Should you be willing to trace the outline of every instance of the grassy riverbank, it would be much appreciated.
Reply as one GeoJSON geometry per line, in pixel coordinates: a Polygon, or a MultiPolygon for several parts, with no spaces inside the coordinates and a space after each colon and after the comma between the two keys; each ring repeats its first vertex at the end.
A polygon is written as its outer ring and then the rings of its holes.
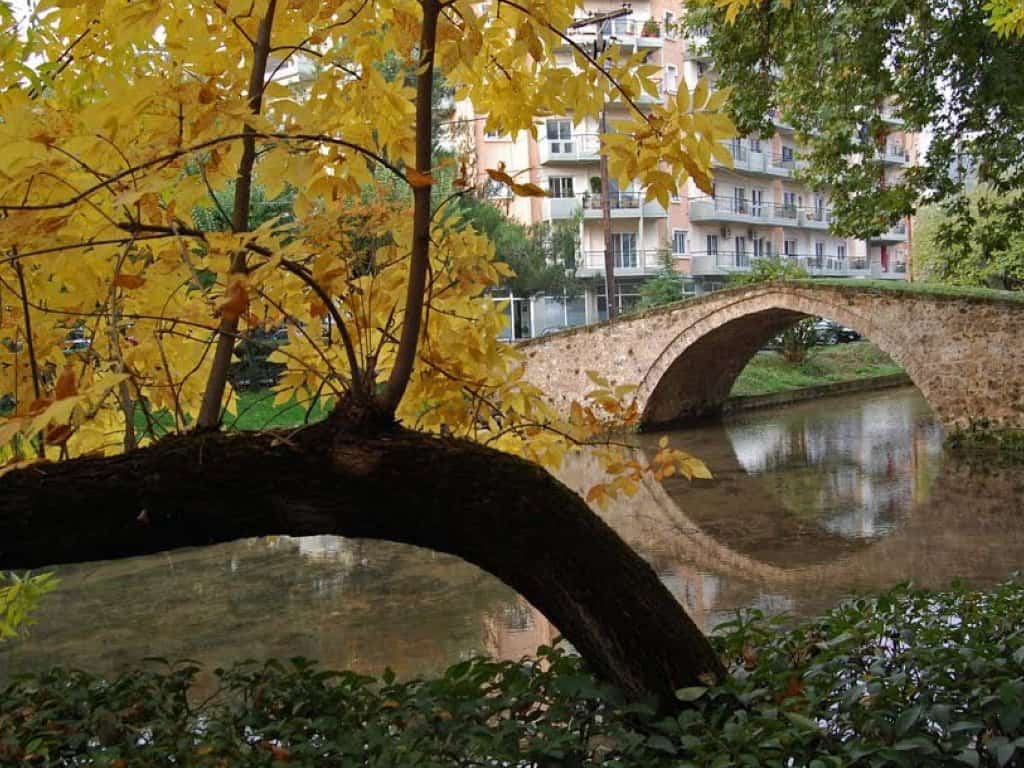
{"type": "Polygon", "coordinates": [[[760,352],[750,362],[737,379],[731,392],[732,396],[762,395],[833,383],[901,373],[902,369],[884,353],[869,342],[863,341],[853,343],[814,347],[809,352],[806,360],[802,363],[791,363],[775,352],[760,352]]]}

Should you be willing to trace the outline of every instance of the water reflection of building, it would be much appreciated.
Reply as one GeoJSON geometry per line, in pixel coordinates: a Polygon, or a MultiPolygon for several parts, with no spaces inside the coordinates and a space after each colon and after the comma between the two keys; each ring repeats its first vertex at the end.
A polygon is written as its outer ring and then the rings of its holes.
{"type": "Polygon", "coordinates": [[[907,396],[920,402],[920,398],[908,391],[905,396],[885,392],[863,402],[859,409],[829,408],[827,402],[793,408],[768,425],[755,420],[730,424],[726,427],[740,463],[750,475],[773,475],[779,480],[778,495],[783,504],[819,510],[822,527],[828,532],[852,538],[873,538],[886,535],[900,525],[911,509],[927,497],[928,478],[934,476],[942,447],[942,430],[933,420],[920,418],[922,407],[907,408],[907,396]]]}

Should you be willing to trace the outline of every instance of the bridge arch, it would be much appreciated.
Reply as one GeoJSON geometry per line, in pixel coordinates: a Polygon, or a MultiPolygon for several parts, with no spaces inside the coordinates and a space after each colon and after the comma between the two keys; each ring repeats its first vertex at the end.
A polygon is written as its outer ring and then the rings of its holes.
{"type": "Polygon", "coordinates": [[[641,407],[643,425],[650,426],[718,414],[736,379],[752,357],[774,337],[790,326],[807,317],[825,317],[853,329],[871,341],[901,366],[929,403],[943,417],[942,406],[929,391],[931,378],[912,337],[915,329],[900,327],[904,318],[874,311],[853,302],[837,302],[834,294],[813,290],[794,290],[792,286],[779,286],[738,294],[728,301],[709,304],[703,312],[689,314],[684,325],[655,359],[642,378],[637,391],[637,400],[641,407]]]}

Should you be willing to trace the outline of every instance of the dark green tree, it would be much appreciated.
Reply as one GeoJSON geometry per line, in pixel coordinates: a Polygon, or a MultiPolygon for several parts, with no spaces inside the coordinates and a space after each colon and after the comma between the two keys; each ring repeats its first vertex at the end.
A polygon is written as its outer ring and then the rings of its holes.
{"type": "Polygon", "coordinates": [[[981,186],[958,199],[959,215],[953,216],[943,207],[935,205],[922,208],[917,214],[911,258],[918,277],[961,285],[971,285],[1013,290],[1024,290],[1024,216],[1019,206],[1007,203],[1003,196],[993,192],[989,187],[981,186]],[[949,247],[950,240],[960,243],[959,247],[949,247]]]}
{"type": "Polygon", "coordinates": [[[836,233],[864,238],[880,233],[921,204],[941,204],[949,215],[950,225],[943,228],[942,241],[951,258],[972,246],[952,221],[970,222],[970,205],[963,196],[965,185],[975,177],[1001,196],[991,204],[1003,216],[1019,218],[1024,201],[1012,192],[1024,188],[1024,163],[1020,163],[1024,124],[1024,46],[1019,38],[998,36],[991,26],[988,0],[951,0],[947,2],[912,0],[801,0],[790,3],[764,1],[745,4],[733,22],[726,21],[726,10],[703,0],[690,0],[694,7],[685,22],[691,28],[708,25],[710,50],[718,67],[720,87],[733,87],[729,108],[742,132],[772,135],[776,118],[794,127],[806,149],[805,179],[816,188],[830,190],[836,233]],[[932,134],[926,150],[900,181],[886,181],[877,151],[890,133],[901,130],[932,134]]]}
{"type": "Polygon", "coordinates": [[[574,294],[577,289],[575,276],[578,254],[578,222],[573,220],[546,222],[525,226],[511,219],[499,208],[484,200],[467,195],[460,200],[460,212],[467,224],[488,237],[494,244],[498,257],[512,268],[516,275],[503,285],[518,295],[527,296],[542,293],[551,295],[574,294]]]}
{"type": "Polygon", "coordinates": [[[662,263],[661,269],[658,274],[644,283],[640,289],[641,298],[640,309],[647,309],[679,301],[683,298],[683,277],[674,268],[670,249],[666,248],[660,251],[659,256],[662,263]]]}

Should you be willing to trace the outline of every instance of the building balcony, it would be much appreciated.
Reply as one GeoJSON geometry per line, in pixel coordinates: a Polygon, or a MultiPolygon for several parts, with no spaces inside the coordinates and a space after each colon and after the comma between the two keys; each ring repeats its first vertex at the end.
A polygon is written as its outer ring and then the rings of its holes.
{"type": "Polygon", "coordinates": [[[726,275],[732,273],[749,271],[756,259],[748,253],[738,253],[731,251],[720,251],[711,253],[705,252],[692,252],[690,268],[691,275],[695,277],[704,276],[726,275]]]}
{"type": "Polygon", "coordinates": [[[901,145],[891,144],[878,150],[877,157],[884,163],[892,165],[903,166],[909,162],[909,156],[907,150],[901,145]]]}
{"type": "Polygon", "coordinates": [[[830,225],[831,217],[831,210],[826,208],[812,208],[800,210],[798,216],[797,226],[811,229],[828,230],[830,225]]]}
{"type": "Polygon", "coordinates": [[[887,280],[907,280],[907,263],[904,261],[898,261],[889,265],[888,270],[880,270],[874,277],[887,280]]]}
{"type": "MultiPolygon", "coordinates": [[[[642,218],[667,218],[668,211],[659,203],[655,201],[645,202],[643,192],[621,192],[608,195],[611,217],[619,219],[642,218]]],[[[546,199],[547,214],[546,218],[553,219],[573,218],[582,210],[585,219],[600,219],[602,215],[602,202],[604,195],[588,193],[574,197],[546,199]]]]}
{"type": "Polygon", "coordinates": [[[628,18],[623,18],[607,22],[603,31],[605,39],[623,45],[633,45],[639,48],[661,48],[664,43],[664,33],[663,24],[655,20],[649,19],[645,20],[628,18]]]}
{"type": "Polygon", "coordinates": [[[870,238],[871,243],[885,244],[894,243],[901,243],[907,241],[907,224],[905,220],[902,220],[885,232],[870,238]]]}
{"type": "Polygon", "coordinates": [[[854,258],[849,260],[848,267],[849,276],[856,277],[865,277],[870,275],[871,269],[869,261],[865,258],[854,258]]]}
{"type": "Polygon", "coordinates": [[[795,205],[780,205],[764,202],[754,204],[748,200],[738,200],[734,198],[720,197],[710,198],[692,198],[689,202],[689,219],[694,222],[725,222],[769,226],[800,226],[800,211],[795,205]]]}
{"type": "MultiPolygon", "coordinates": [[[[659,251],[655,249],[635,249],[621,252],[613,251],[615,262],[615,274],[623,276],[638,276],[651,275],[659,272],[662,267],[662,257],[659,251]]],[[[583,250],[582,255],[582,261],[576,273],[578,277],[591,277],[605,273],[605,250],[583,250]]]]}
{"type": "Polygon", "coordinates": [[[558,140],[544,139],[540,140],[540,165],[561,164],[591,164],[599,162],[600,138],[599,134],[578,134],[567,140],[558,140]]]}
{"type": "Polygon", "coordinates": [[[879,111],[879,115],[882,120],[887,123],[894,126],[901,127],[904,125],[904,120],[896,115],[895,108],[891,105],[886,105],[879,111]]]}
{"type": "Polygon", "coordinates": [[[757,257],[748,252],[720,251],[716,253],[698,252],[692,253],[691,274],[695,276],[714,276],[748,272],[758,260],[784,261],[803,268],[812,276],[825,277],[847,277],[868,275],[867,263],[854,264],[836,255],[812,255],[786,254],[775,256],[757,257]]]}
{"type": "MultiPolygon", "coordinates": [[[[663,24],[655,20],[623,18],[605,22],[601,29],[602,37],[605,44],[617,44],[624,47],[639,49],[658,49],[664,46],[664,31],[663,24]]],[[[572,41],[591,50],[597,37],[597,24],[571,29],[568,34],[572,41]]]]}
{"type": "MultiPolygon", "coordinates": [[[[791,177],[794,170],[805,166],[804,161],[788,156],[784,158],[781,154],[764,151],[755,151],[743,144],[737,144],[731,141],[724,141],[720,143],[729,151],[733,159],[733,170],[740,172],[745,172],[762,174],[781,177],[791,177]]],[[[727,168],[725,164],[713,157],[713,166],[727,168]]]]}
{"type": "Polygon", "coordinates": [[[709,41],[710,30],[706,25],[686,30],[686,36],[687,55],[689,59],[697,61],[706,61],[712,58],[710,50],[709,41]]]}

